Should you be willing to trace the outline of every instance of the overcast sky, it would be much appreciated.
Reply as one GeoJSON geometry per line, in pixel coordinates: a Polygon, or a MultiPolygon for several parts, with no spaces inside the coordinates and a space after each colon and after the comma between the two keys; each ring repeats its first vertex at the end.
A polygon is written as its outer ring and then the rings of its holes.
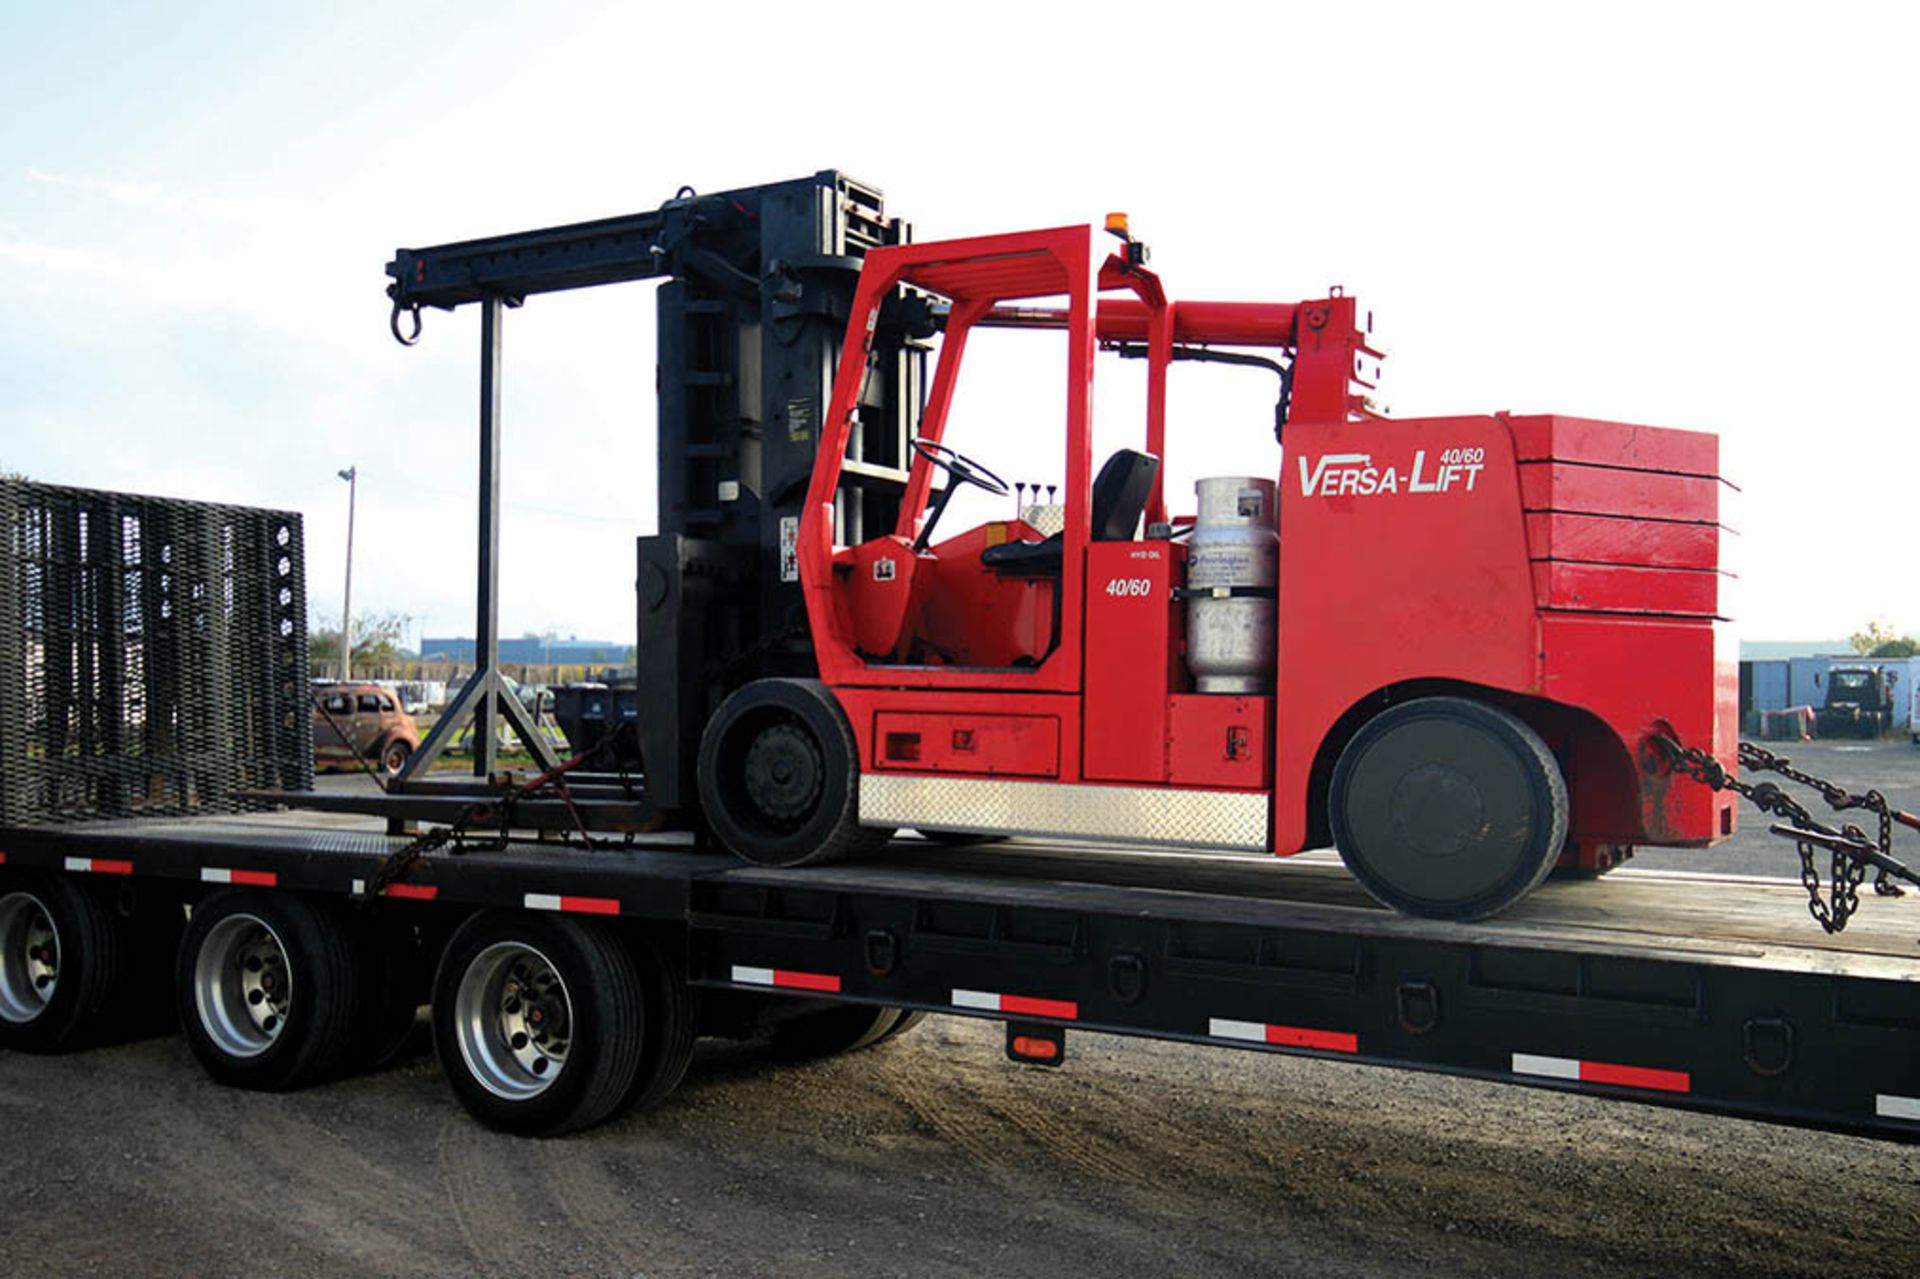
{"type": "MultiPolygon", "coordinates": [[[[62,3],[0,6],[0,466],[50,481],[291,508],[306,514],[311,602],[318,620],[339,610],[349,464],[361,470],[355,608],[411,615],[414,632],[471,634],[476,313],[430,314],[421,346],[404,351],[387,336],[382,266],[397,248],[652,208],[685,183],[707,191],[841,168],[877,185],[923,240],[1089,220],[1126,209],[1175,297],[1294,300],[1343,284],[1374,312],[1395,416],[1500,410],[1557,412],[1717,431],[1737,502],[1741,634],[1750,639],[1842,636],[1877,616],[1920,629],[1920,578],[1910,570],[1920,445],[1907,372],[1920,339],[1912,5],[1104,5],[715,5],[62,3]]],[[[639,285],[539,298],[508,318],[503,629],[631,639],[633,540],[653,524],[652,291],[639,285]]],[[[1171,475],[1274,471],[1269,384],[1241,370],[1178,369],[1171,475]]],[[[1004,380],[963,406],[983,425],[962,446],[1010,478],[1059,479],[1053,364],[1023,399],[1027,368],[1008,355],[1004,380]],[[1009,404],[1043,426],[1009,431],[1009,404]]],[[[1132,401],[1134,369],[1103,370],[1099,405],[1132,401]]]]}

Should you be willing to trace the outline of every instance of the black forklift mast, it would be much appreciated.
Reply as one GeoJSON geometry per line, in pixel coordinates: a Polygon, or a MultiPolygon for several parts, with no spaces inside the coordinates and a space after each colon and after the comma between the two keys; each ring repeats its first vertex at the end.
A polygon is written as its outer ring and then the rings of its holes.
{"type": "MultiPolygon", "coordinates": [[[[805,178],[701,196],[686,188],[652,212],[398,252],[387,268],[395,337],[409,344],[419,336],[421,309],[485,305],[482,369],[481,569],[477,661],[482,673],[496,669],[497,466],[499,341],[501,311],[539,293],[658,278],[658,532],[638,539],[638,743],[647,807],[665,819],[696,803],[693,770],[700,733],[712,708],[735,686],[762,675],[804,675],[815,671],[795,557],[798,527],[861,260],[868,248],[910,241],[909,224],[886,215],[880,191],[828,169],[805,178]]],[[[922,399],[928,320],[907,324],[900,307],[877,335],[865,397],[837,500],[838,537],[852,543],[893,525],[904,490],[922,399]]],[[[476,776],[492,774],[491,731],[476,721],[476,776]]],[[[475,710],[491,713],[484,687],[475,710]]],[[[419,753],[424,768],[439,742],[419,753]]]]}

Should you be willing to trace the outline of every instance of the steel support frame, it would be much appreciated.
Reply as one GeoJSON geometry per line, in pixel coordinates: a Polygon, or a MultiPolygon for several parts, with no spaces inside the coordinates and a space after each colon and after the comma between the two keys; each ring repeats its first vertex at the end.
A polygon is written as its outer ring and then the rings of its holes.
{"type": "Polygon", "coordinates": [[[476,668],[396,779],[396,788],[430,768],[445,750],[463,722],[472,720],[473,775],[491,779],[498,763],[495,714],[504,719],[543,770],[554,768],[560,761],[514,693],[507,686],[498,665],[498,608],[500,521],[501,379],[503,360],[503,320],[507,299],[489,295],[481,304],[478,510],[476,608],[476,668]]]}

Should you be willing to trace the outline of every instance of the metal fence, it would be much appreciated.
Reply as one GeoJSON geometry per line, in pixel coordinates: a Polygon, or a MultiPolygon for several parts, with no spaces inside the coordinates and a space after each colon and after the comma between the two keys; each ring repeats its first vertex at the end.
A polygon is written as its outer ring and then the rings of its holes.
{"type": "Polygon", "coordinates": [[[312,781],[312,733],[307,698],[307,635],[302,524],[298,514],[0,479],[0,824],[31,825],[96,818],[236,811],[249,805],[235,793],[253,787],[306,788],[312,781]]]}

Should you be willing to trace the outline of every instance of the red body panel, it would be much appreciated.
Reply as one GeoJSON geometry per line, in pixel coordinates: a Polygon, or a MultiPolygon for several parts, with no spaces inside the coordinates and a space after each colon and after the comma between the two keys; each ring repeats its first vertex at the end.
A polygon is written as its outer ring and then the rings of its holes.
{"type": "Polygon", "coordinates": [[[1338,720],[1367,696],[1393,683],[1439,678],[1516,691],[1538,691],[1539,633],[1511,436],[1492,416],[1365,423],[1296,424],[1289,428],[1280,492],[1280,570],[1275,753],[1275,850],[1289,853],[1304,846],[1308,833],[1308,781],[1322,742],[1338,720]],[[1479,467],[1441,482],[1441,455],[1452,449],[1479,467]]]}
{"type": "Polygon", "coordinates": [[[1159,783],[1167,780],[1167,703],[1177,659],[1172,595],[1176,557],[1184,561],[1184,547],[1167,542],[1109,543],[1088,546],[1084,773],[1087,779],[1159,783]]]}
{"type": "Polygon", "coordinates": [[[1053,778],[1059,773],[1060,719],[1056,716],[965,713],[894,712],[880,711],[874,717],[876,752],[870,766],[881,769],[1053,778]]]}
{"type": "Polygon", "coordinates": [[[1271,754],[1273,699],[1269,697],[1187,694],[1168,699],[1166,752],[1169,778],[1175,785],[1219,789],[1266,789],[1272,785],[1272,758],[1271,754]]]}
{"type": "MultiPolygon", "coordinates": [[[[960,771],[907,766],[906,761],[885,759],[884,723],[900,722],[886,717],[901,715],[932,717],[920,724],[923,734],[944,726],[949,731],[989,716],[1058,725],[1055,780],[1072,783],[1081,780],[1079,758],[1081,700],[1077,697],[1047,694],[1001,694],[949,691],[847,688],[835,690],[854,732],[862,768],[893,772],[960,771]]],[[[1045,748],[1030,741],[1022,754],[1022,767],[1041,757],[1045,748]]],[[[1013,774],[1009,769],[989,770],[983,763],[978,775],[1013,774]]],[[[1041,732],[1030,722],[1017,731],[1026,736],[1041,732]]],[[[948,758],[955,757],[949,737],[948,758]]]]}

